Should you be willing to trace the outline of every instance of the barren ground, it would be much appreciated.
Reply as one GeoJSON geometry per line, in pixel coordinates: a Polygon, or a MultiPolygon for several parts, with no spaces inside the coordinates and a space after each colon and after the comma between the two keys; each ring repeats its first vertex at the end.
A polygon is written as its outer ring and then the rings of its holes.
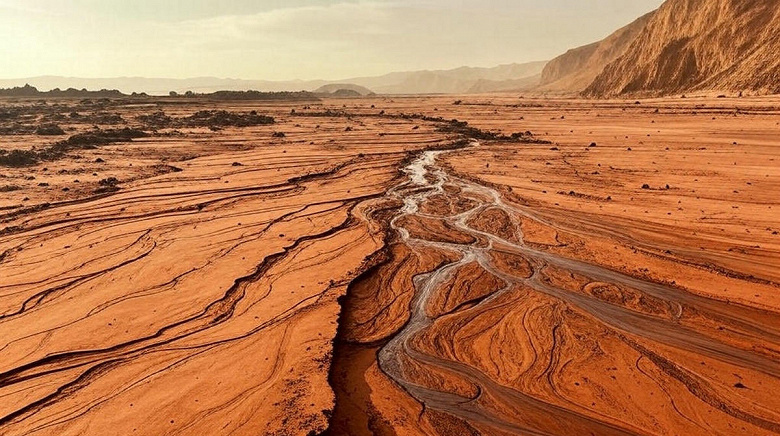
{"type": "Polygon", "coordinates": [[[0,166],[0,435],[313,434],[750,434],[780,434],[780,154],[780,98],[730,99],[700,98],[623,101],[536,100],[506,96],[374,98],[303,103],[216,102],[168,99],[93,103],[74,101],[2,101],[0,150],[27,150],[38,158],[24,166],[0,166]],[[111,136],[125,128],[144,133],[129,140],[51,147],[80,134],[111,136]],[[222,110],[246,117],[273,116],[275,124],[228,122],[225,114],[201,123],[190,116],[201,110],[222,110]],[[42,137],[27,127],[57,123],[65,135],[42,137]],[[161,110],[172,119],[142,118],[161,110]],[[446,120],[467,121],[474,131],[446,120]]]}

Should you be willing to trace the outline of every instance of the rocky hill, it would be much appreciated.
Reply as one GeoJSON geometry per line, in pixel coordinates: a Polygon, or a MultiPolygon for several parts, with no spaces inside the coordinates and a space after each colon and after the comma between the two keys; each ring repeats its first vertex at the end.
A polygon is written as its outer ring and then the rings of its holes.
{"type": "Polygon", "coordinates": [[[780,93],[780,2],[776,0],[667,0],[650,19],[622,56],[605,66],[584,92],[589,97],[610,97],[627,94],[646,95],[664,95],[696,91],[744,91],[780,93]]]}
{"type": "Polygon", "coordinates": [[[367,88],[362,86],[348,83],[335,83],[322,86],[313,91],[316,94],[338,95],[350,93],[350,95],[363,96],[373,95],[375,93],[367,88]]]}
{"type": "Polygon", "coordinates": [[[70,88],[65,90],[61,90],[57,88],[47,91],[39,91],[36,87],[26,84],[24,86],[18,87],[0,89],[0,97],[13,97],[34,98],[57,97],[80,98],[116,98],[126,96],[119,91],[103,89],[98,91],[90,91],[86,89],[78,89],[70,88]]]}
{"type": "Polygon", "coordinates": [[[543,70],[538,90],[557,92],[580,92],[587,88],[606,66],[624,54],[653,16],[655,12],[651,12],[615,32],[603,40],[570,50],[566,53],[550,61],[543,70]]]}

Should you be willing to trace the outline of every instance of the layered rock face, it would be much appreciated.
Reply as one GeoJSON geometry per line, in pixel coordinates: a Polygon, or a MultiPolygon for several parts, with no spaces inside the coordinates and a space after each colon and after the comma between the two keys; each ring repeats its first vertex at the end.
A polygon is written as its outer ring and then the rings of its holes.
{"type": "Polygon", "coordinates": [[[654,15],[653,11],[615,32],[604,40],[570,50],[566,53],[550,61],[544,68],[540,82],[539,90],[558,92],[580,92],[589,86],[604,68],[604,66],[609,64],[624,54],[654,15]]]}
{"type": "Polygon", "coordinates": [[[593,97],[609,97],[626,94],[665,95],[693,91],[746,91],[775,93],[780,92],[780,57],[776,56],[780,48],[780,10],[777,0],[670,0],[662,5],[636,37],[624,54],[606,66],[585,91],[585,95],[593,97]]]}

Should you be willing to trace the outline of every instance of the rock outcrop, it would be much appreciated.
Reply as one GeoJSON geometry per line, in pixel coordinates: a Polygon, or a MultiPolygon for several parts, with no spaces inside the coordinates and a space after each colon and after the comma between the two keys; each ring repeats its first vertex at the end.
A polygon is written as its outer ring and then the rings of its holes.
{"type": "Polygon", "coordinates": [[[645,95],[665,95],[696,91],[780,93],[780,21],[780,8],[776,0],[668,0],[657,11],[622,56],[605,66],[585,91],[585,95],[592,97],[610,97],[628,94],[645,95]]]}
{"type": "Polygon", "coordinates": [[[654,15],[654,11],[641,17],[630,24],[618,30],[603,40],[570,50],[566,53],[550,61],[543,70],[540,83],[539,90],[557,92],[580,92],[589,86],[604,68],[604,66],[609,64],[624,54],[654,15]]]}

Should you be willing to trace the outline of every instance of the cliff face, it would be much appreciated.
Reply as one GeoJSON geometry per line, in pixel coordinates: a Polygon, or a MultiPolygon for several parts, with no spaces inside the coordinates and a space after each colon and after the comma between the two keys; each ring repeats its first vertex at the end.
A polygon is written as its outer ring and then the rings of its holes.
{"type": "Polygon", "coordinates": [[[624,94],[661,95],[704,90],[735,91],[780,92],[780,0],[667,0],[650,19],[622,56],[606,65],[584,92],[589,97],[610,97],[624,94]]]}
{"type": "Polygon", "coordinates": [[[580,92],[590,85],[603,69],[607,65],[625,53],[653,16],[655,12],[651,12],[622,28],[603,40],[595,43],[573,49],[549,62],[543,70],[539,90],[558,92],[580,92]]]}

